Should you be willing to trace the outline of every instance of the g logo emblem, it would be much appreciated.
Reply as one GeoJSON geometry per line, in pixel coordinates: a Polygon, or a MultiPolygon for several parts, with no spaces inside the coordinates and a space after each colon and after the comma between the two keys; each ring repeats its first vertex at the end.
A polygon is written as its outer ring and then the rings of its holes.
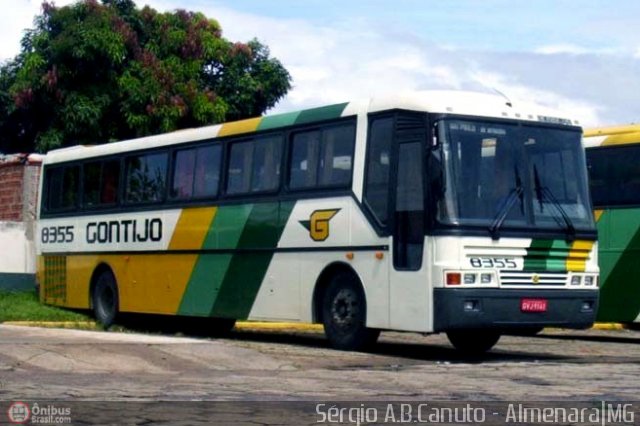
{"type": "Polygon", "coordinates": [[[328,209],[326,210],[317,210],[312,213],[309,221],[300,221],[301,225],[305,227],[309,232],[311,238],[315,241],[324,241],[329,237],[330,233],[329,222],[341,209],[328,209]]]}
{"type": "Polygon", "coordinates": [[[532,277],[532,281],[534,284],[538,284],[540,281],[540,276],[538,274],[534,274],[532,277]]]}

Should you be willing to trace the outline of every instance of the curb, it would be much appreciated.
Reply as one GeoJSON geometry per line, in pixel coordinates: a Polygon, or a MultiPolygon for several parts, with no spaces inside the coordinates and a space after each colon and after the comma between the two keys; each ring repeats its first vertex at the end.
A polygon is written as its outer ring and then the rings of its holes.
{"type": "Polygon", "coordinates": [[[236,323],[235,329],[242,330],[282,330],[305,331],[322,331],[324,327],[320,324],[303,323],[285,322],[247,322],[244,321],[236,323]]]}
{"type": "Polygon", "coordinates": [[[595,323],[592,329],[599,330],[624,330],[625,328],[623,324],[617,323],[595,323]]]}
{"type": "MultiPolygon", "coordinates": [[[[293,322],[277,322],[255,321],[241,321],[236,323],[235,330],[270,330],[277,331],[281,330],[296,331],[323,331],[322,324],[301,323],[293,322]]],[[[96,322],[91,321],[7,321],[0,324],[19,326],[35,327],[54,328],[73,328],[94,330],[100,328],[96,322]]],[[[625,330],[624,325],[619,323],[595,323],[591,329],[596,330],[625,330]]]]}

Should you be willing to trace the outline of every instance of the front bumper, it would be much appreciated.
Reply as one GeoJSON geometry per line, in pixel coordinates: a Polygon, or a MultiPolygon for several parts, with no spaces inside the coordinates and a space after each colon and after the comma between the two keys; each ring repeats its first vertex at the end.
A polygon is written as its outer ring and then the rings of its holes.
{"type": "Polygon", "coordinates": [[[434,331],[438,332],[456,329],[470,329],[489,328],[510,329],[544,327],[548,326],[580,329],[592,326],[596,315],[598,300],[598,290],[551,290],[529,289],[467,289],[435,288],[434,293],[434,331]],[[547,312],[522,312],[520,305],[522,298],[547,299],[547,312]],[[475,309],[468,309],[472,304],[475,309]]]}

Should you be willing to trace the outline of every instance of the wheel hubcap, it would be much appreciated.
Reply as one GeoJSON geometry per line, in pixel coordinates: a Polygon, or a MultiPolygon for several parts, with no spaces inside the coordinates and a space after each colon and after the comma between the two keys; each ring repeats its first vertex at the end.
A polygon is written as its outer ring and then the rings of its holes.
{"type": "Polygon", "coordinates": [[[348,328],[355,322],[355,318],[358,312],[357,296],[352,290],[342,289],[336,295],[333,301],[331,310],[333,321],[335,324],[342,328],[348,328]]]}

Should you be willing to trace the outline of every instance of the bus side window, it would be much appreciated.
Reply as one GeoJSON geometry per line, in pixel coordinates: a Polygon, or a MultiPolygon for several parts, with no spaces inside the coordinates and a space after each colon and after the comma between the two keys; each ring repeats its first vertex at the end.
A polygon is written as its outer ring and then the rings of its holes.
{"type": "Polygon", "coordinates": [[[196,149],[194,148],[176,151],[174,155],[174,174],[172,184],[170,191],[170,197],[177,199],[187,199],[193,197],[193,177],[196,159],[196,149]]]}
{"type": "Polygon", "coordinates": [[[253,140],[233,143],[231,147],[228,173],[227,194],[240,194],[273,191],[279,188],[280,165],[282,156],[282,135],[276,135],[257,138],[253,140]]]}
{"type": "Polygon", "coordinates": [[[305,131],[294,134],[291,145],[291,153],[289,167],[289,177],[288,188],[293,189],[302,189],[347,187],[351,182],[353,163],[353,154],[355,142],[355,128],[352,124],[328,126],[320,130],[305,131]]]}
{"type": "Polygon", "coordinates": [[[317,168],[320,145],[320,131],[310,131],[295,134],[292,141],[289,182],[289,188],[296,189],[310,188],[315,186],[317,181],[317,168]]]}
{"type": "Polygon", "coordinates": [[[197,149],[193,188],[193,193],[194,197],[200,197],[215,196],[218,194],[220,179],[220,170],[222,149],[220,144],[201,147],[197,149]]]}
{"type": "Polygon", "coordinates": [[[248,193],[250,188],[251,171],[251,167],[253,155],[254,145],[253,141],[245,141],[232,144],[231,147],[228,173],[227,190],[227,194],[237,194],[248,193]]]}
{"type": "Polygon", "coordinates": [[[347,186],[351,181],[354,143],[355,139],[355,128],[351,125],[345,126],[338,126],[325,129],[322,136],[322,155],[319,167],[319,186],[347,186]]]}
{"type": "Polygon", "coordinates": [[[93,207],[98,205],[100,200],[100,181],[102,170],[102,162],[100,161],[95,162],[85,163],[83,167],[83,195],[82,202],[84,207],[93,207]]]}
{"type": "Polygon", "coordinates": [[[126,182],[125,201],[128,203],[145,203],[162,201],[166,183],[166,177],[168,158],[168,154],[164,152],[158,153],[146,154],[128,157],[126,160],[126,182]]]}
{"type": "Polygon", "coordinates": [[[262,138],[257,138],[254,142],[255,146],[253,154],[253,166],[251,180],[251,192],[270,191],[274,190],[279,187],[280,177],[280,168],[282,153],[282,138],[279,136],[270,136],[262,138]]]}
{"type": "Polygon", "coordinates": [[[66,167],[58,167],[47,171],[49,183],[47,199],[48,201],[48,210],[53,211],[69,210],[77,207],[79,199],[79,190],[80,166],[68,166],[66,167]]]}
{"type": "Polygon", "coordinates": [[[366,204],[383,227],[387,224],[389,212],[389,193],[391,146],[393,138],[393,119],[390,117],[374,120],[370,127],[369,134],[366,176],[364,192],[364,199],[366,204]]]}
{"type": "Polygon", "coordinates": [[[109,161],[105,161],[102,166],[102,170],[100,194],[100,204],[105,205],[112,205],[117,202],[117,198],[120,175],[120,160],[111,160],[109,161]]]}

